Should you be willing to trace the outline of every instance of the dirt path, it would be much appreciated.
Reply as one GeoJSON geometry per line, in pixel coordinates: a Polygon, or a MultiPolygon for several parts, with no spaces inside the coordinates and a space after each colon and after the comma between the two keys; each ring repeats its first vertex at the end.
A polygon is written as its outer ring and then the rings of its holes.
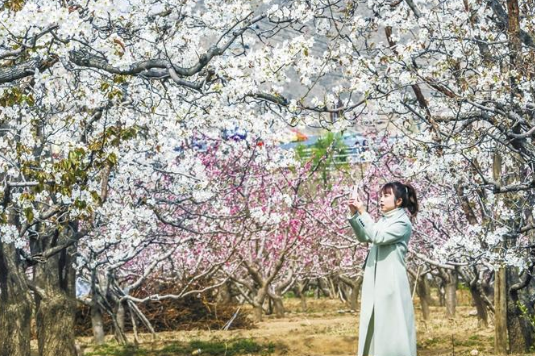
{"type": "MultiPolygon", "coordinates": [[[[356,356],[358,340],[358,313],[342,310],[343,306],[338,300],[309,300],[309,310],[301,313],[297,300],[287,300],[285,306],[289,311],[285,318],[278,319],[268,315],[255,329],[222,331],[218,330],[208,331],[204,330],[192,331],[164,332],[158,333],[158,339],[154,344],[148,334],[142,334],[142,344],[156,346],[174,342],[188,342],[192,340],[232,340],[238,338],[250,338],[261,344],[272,342],[277,345],[275,355],[308,356],[356,356]]],[[[420,310],[416,306],[418,352],[418,356],[464,355],[493,356],[493,326],[485,329],[478,328],[477,319],[472,312],[473,308],[469,306],[458,306],[456,318],[446,319],[444,307],[431,307],[431,320],[426,323],[422,320],[420,310]]],[[[90,342],[87,337],[79,339],[84,344],[90,342]]]]}

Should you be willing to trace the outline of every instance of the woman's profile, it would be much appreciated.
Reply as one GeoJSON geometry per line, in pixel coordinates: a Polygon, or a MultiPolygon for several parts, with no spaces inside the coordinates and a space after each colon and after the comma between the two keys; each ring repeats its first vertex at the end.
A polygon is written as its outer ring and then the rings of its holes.
{"type": "Polygon", "coordinates": [[[411,220],[418,214],[418,201],[414,187],[396,181],[385,184],[381,190],[380,203],[381,217],[376,223],[367,212],[356,187],[354,188],[348,203],[352,215],[348,220],[354,231],[358,241],[372,244],[365,262],[361,302],[359,329],[358,356],[416,356],[416,335],[413,304],[406,270],[405,259],[412,230],[411,220]],[[405,208],[409,211],[411,219],[407,214],[405,208]]]}

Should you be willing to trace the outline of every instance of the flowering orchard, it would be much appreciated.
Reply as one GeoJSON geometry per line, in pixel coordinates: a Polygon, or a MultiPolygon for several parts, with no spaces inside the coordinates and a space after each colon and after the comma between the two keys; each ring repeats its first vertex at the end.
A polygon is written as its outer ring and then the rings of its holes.
{"type": "Polygon", "coordinates": [[[356,306],[365,247],[355,243],[346,224],[345,193],[357,178],[369,195],[369,210],[374,211],[375,194],[381,183],[392,178],[414,183],[421,195],[422,210],[411,245],[408,269],[422,303],[426,303],[428,275],[440,283],[450,313],[454,313],[456,281],[468,284],[483,325],[494,314],[497,351],[521,352],[533,345],[533,329],[528,320],[533,311],[535,148],[534,90],[535,4],[522,0],[391,0],[199,1],[92,0],[88,1],[5,0],[0,7],[0,194],[0,355],[29,355],[31,319],[35,319],[39,355],[76,355],[73,321],[77,277],[85,278],[91,288],[85,300],[93,309],[95,340],[102,340],[101,314],[111,314],[119,341],[126,341],[121,325],[125,307],[150,329],[150,323],[136,305],[145,302],[129,294],[152,278],[176,280],[177,294],[149,298],[180,298],[188,294],[221,291],[230,285],[242,302],[251,303],[259,320],[272,300],[277,314],[285,313],[281,296],[291,289],[301,293],[309,283],[356,306]],[[273,143],[287,125],[314,126],[337,132],[381,120],[403,137],[391,147],[383,145],[365,153],[370,164],[347,167],[327,176],[319,174],[322,161],[303,162],[273,143]],[[242,141],[222,138],[220,132],[238,127],[248,133],[242,141]]]}

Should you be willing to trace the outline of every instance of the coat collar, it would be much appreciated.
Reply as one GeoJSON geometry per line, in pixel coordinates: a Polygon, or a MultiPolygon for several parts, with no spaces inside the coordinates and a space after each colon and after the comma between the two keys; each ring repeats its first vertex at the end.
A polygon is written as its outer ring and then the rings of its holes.
{"type": "Polygon", "coordinates": [[[396,208],[385,213],[381,212],[381,214],[384,218],[388,218],[400,215],[400,213],[404,212],[404,209],[400,207],[398,208],[396,208]]]}

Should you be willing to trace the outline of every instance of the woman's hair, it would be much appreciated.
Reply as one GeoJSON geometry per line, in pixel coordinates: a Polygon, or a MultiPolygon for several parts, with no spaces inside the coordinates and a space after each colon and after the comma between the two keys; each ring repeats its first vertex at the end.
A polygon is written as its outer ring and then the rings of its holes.
{"type": "Polygon", "coordinates": [[[382,188],[380,192],[384,194],[388,192],[393,193],[396,201],[401,198],[402,199],[401,208],[407,208],[411,214],[411,218],[416,218],[417,214],[419,210],[419,206],[417,197],[415,189],[409,184],[404,184],[398,181],[386,183],[382,188]]]}

